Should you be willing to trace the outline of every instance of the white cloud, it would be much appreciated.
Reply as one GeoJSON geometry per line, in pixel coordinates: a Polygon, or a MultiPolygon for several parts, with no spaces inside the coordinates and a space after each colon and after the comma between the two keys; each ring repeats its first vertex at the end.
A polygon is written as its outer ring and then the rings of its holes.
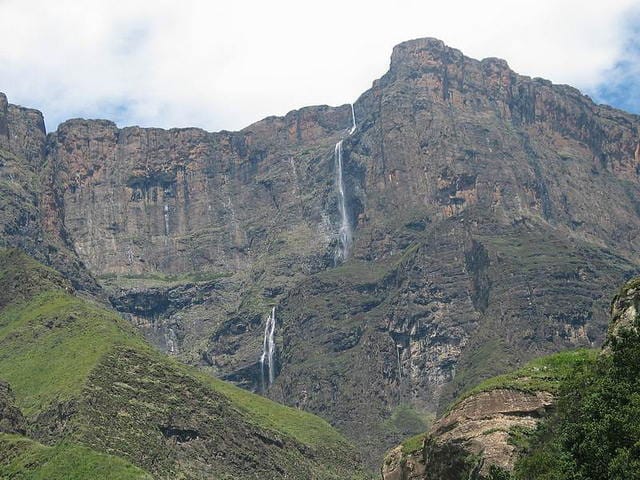
{"type": "Polygon", "coordinates": [[[434,36],[474,57],[498,56],[507,59],[514,70],[591,90],[603,81],[604,75],[622,57],[628,30],[622,27],[638,0],[610,0],[603,2],[576,0],[500,0],[435,2],[431,0],[359,1],[328,0],[323,2],[239,0],[234,1],[160,0],[97,1],[0,0],[0,91],[6,92],[12,101],[44,110],[50,130],[69,116],[114,117],[119,123],[166,127],[197,125],[211,130],[240,128],[267,115],[282,113],[309,104],[342,104],[353,100],[386,71],[392,47],[399,42],[415,37],[434,36]]]}

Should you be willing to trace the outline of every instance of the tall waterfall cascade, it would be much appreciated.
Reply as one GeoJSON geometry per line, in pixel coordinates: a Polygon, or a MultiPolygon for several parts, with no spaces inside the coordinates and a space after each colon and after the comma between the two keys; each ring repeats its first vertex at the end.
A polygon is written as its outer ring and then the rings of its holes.
{"type": "Polygon", "coordinates": [[[263,341],[263,351],[260,359],[261,369],[261,377],[262,389],[265,390],[273,383],[275,370],[274,358],[275,348],[275,326],[276,322],[275,307],[273,307],[271,313],[266,322],[263,341]],[[267,371],[267,375],[265,375],[265,368],[267,371]]]}
{"type": "MultiPolygon", "coordinates": [[[[339,242],[334,258],[335,262],[346,260],[350,254],[353,238],[353,234],[346,202],[345,185],[343,175],[343,170],[342,147],[344,139],[341,139],[335,146],[334,153],[336,177],[336,183],[338,191],[338,208],[341,219],[338,238],[339,242]]],[[[356,119],[353,104],[351,104],[352,122],[352,126],[349,131],[347,137],[352,135],[356,131],[357,127],[356,119]]]]}

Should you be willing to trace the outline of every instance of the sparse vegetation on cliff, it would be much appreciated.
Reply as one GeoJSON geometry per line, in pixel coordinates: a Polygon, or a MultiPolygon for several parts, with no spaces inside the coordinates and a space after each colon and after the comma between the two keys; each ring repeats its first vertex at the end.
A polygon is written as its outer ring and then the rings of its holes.
{"type": "Polygon", "coordinates": [[[599,351],[594,349],[577,349],[579,350],[561,352],[532,360],[516,371],[488,379],[468,391],[452,404],[449,411],[466,398],[481,392],[499,389],[510,389],[528,392],[535,392],[544,391],[554,394],[558,393],[564,379],[570,376],[576,368],[589,364],[598,356],[599,351]]]}

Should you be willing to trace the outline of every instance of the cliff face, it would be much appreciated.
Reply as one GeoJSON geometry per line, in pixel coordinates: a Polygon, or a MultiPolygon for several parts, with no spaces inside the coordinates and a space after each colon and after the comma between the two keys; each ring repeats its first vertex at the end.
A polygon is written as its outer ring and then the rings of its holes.
{"type": "Polygon", "coordinates": [[[46,135],[43,117],[39,111],[9,104],[5,95],[0,92],[0,245],[5,246],[19,247],[37,259],[53,266],[67,276],[75,286],[94,295],[101,295],[99,288],[74,251],[74,247],[64,226],[62,205],[57,195],[56,172],[47,161],[46,148],[46,135]]]}
{"type": "MultiPolygon", "coordinates": [[[[155,344],[183,360],[255,390],[260,389],[260,359],[265,318],[276,305],[276,380],[267,393],[273,398],[322,415],[359,442],[373,466],[384,449],[412,430],[394,423],[400,407],[414,409],[416,432],[424,429],[420,417],[438,411],[467,386],[538,355],[569,347],[597,345],[605,338],[609,289],[639,268],[640,214],[639,117],[594,104],[575,89],[517,75],[498,59],[473,60],[435,40],[421,38],[395,47],[389,71],[353,104],[358,128],[350,136],[351,108],[308,107],[281,118],[270,117],[239,132],[210,133],[199,130],[120,129],[108,121],[70,120],[45,140],[42,130],[24,137],[38,139],[39,158],[29,142],[11,147],[43,184],[42,195],[30,201],[26,178],[18,183],[41,228],[75,253],[108,291],[114,306],[129,316],[155,344]],[[355,233],[352,256],[344,263],[334,261],[340,226],[334,145],[342,137],[346,213],[355,233]]],[[[7,113],[0,117],[0,131],[26,131],[31,113],[18,122],[7,113]]],[[[6,238],[34,236],[26,231],[6,238]]]]}
{"type": "Polygon", "coordinates": [[[632,329],[636,328],[636,324],[640,315],[640,279],[636,278],[626,283],[614,298],[611,304],[611,313],[612,319],[608,333],[608,341],[622,329],[632,329]]]}
{"type": "Polygon", "coordinates": [[[64,222],[74,240],[74,245],[91,270],[99,274],[141,274],[148,273],[182,274],[189,272],[234,273],[249,270],[261,255],[287,250],[323,252],[329,242],[329,221],[321,218],[331,186],[331,162],[319,161],[318,154],[333,145],[350,118],[349,108],[316,107],[295,112],[284,118],[269,118],[238,133],[210,133],[195,129],[164,130],[133,128],[118,129],[112,122],[73,120],[62,124],[49,140],[49,160],[56,165],[63,192],[64,222]],[[285,244],[294,240],[300,244],[297,249],[285,244]],[[323,197],[311,197],[312,193],[323,192],[323,197]]]}
{"type": "Polygon", "coordinates": [[[354,104],[360,129],[344,142],[352,211],[357,222],[353,260],[336,270],[319,273],[295,288],[282,303],[282,372],[271,395],[328,416],[366,444],[374,431],[389,442],[398,432],[380,430],[398,404],[411,404],[420,412],[437,411],[468,386],[485,377],[514,367],[524,360],[569,347],[598,345],[607,329],[607,306],[612,287],[638,268],[637,245],[638,216],[636,196],[638,191],[637,117],[595,105],[573,89],[516,75],[500,60],[474,61],[432,39],[403,43],[394,50],[390,71],[354,104]]]}

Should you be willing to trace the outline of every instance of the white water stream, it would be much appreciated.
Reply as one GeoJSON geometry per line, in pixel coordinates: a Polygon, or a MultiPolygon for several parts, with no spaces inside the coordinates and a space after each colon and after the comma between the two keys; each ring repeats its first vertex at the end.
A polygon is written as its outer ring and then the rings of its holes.
{"type": "MultiPolygon", "coordinates": [[[[341,139],[335,146],[334,153],[336,176],[336,182],[339,194],[338,201],[338,207],[341,219],[339,234],[339,245],[334,257],[335,262],[346,260],[350,254],[350,250],[352,245],[353,237],[352,227],[350,223],[349,214],[347,207],[343,174],[342,146],[344,139],[341,139]]],[[[355,114],[353,104],[351,104],[352,122],[352,126],[348,133],[347,137],[352,135],[356,131],[357,127],[355,114]]]]}
{"type": "Polygon", "coordinates": [[[261,378],[263,390],[266,390],[273,383],[275,370],[274,360],[275,346],[275,326],[276,322],[275,307],[273,307],[271,313],[266,322],[263,341],[263,350],[260,361],[261,367],[261,378]],[[268,377],[265,377],[265,364],[268,371],[268,377]]]}

